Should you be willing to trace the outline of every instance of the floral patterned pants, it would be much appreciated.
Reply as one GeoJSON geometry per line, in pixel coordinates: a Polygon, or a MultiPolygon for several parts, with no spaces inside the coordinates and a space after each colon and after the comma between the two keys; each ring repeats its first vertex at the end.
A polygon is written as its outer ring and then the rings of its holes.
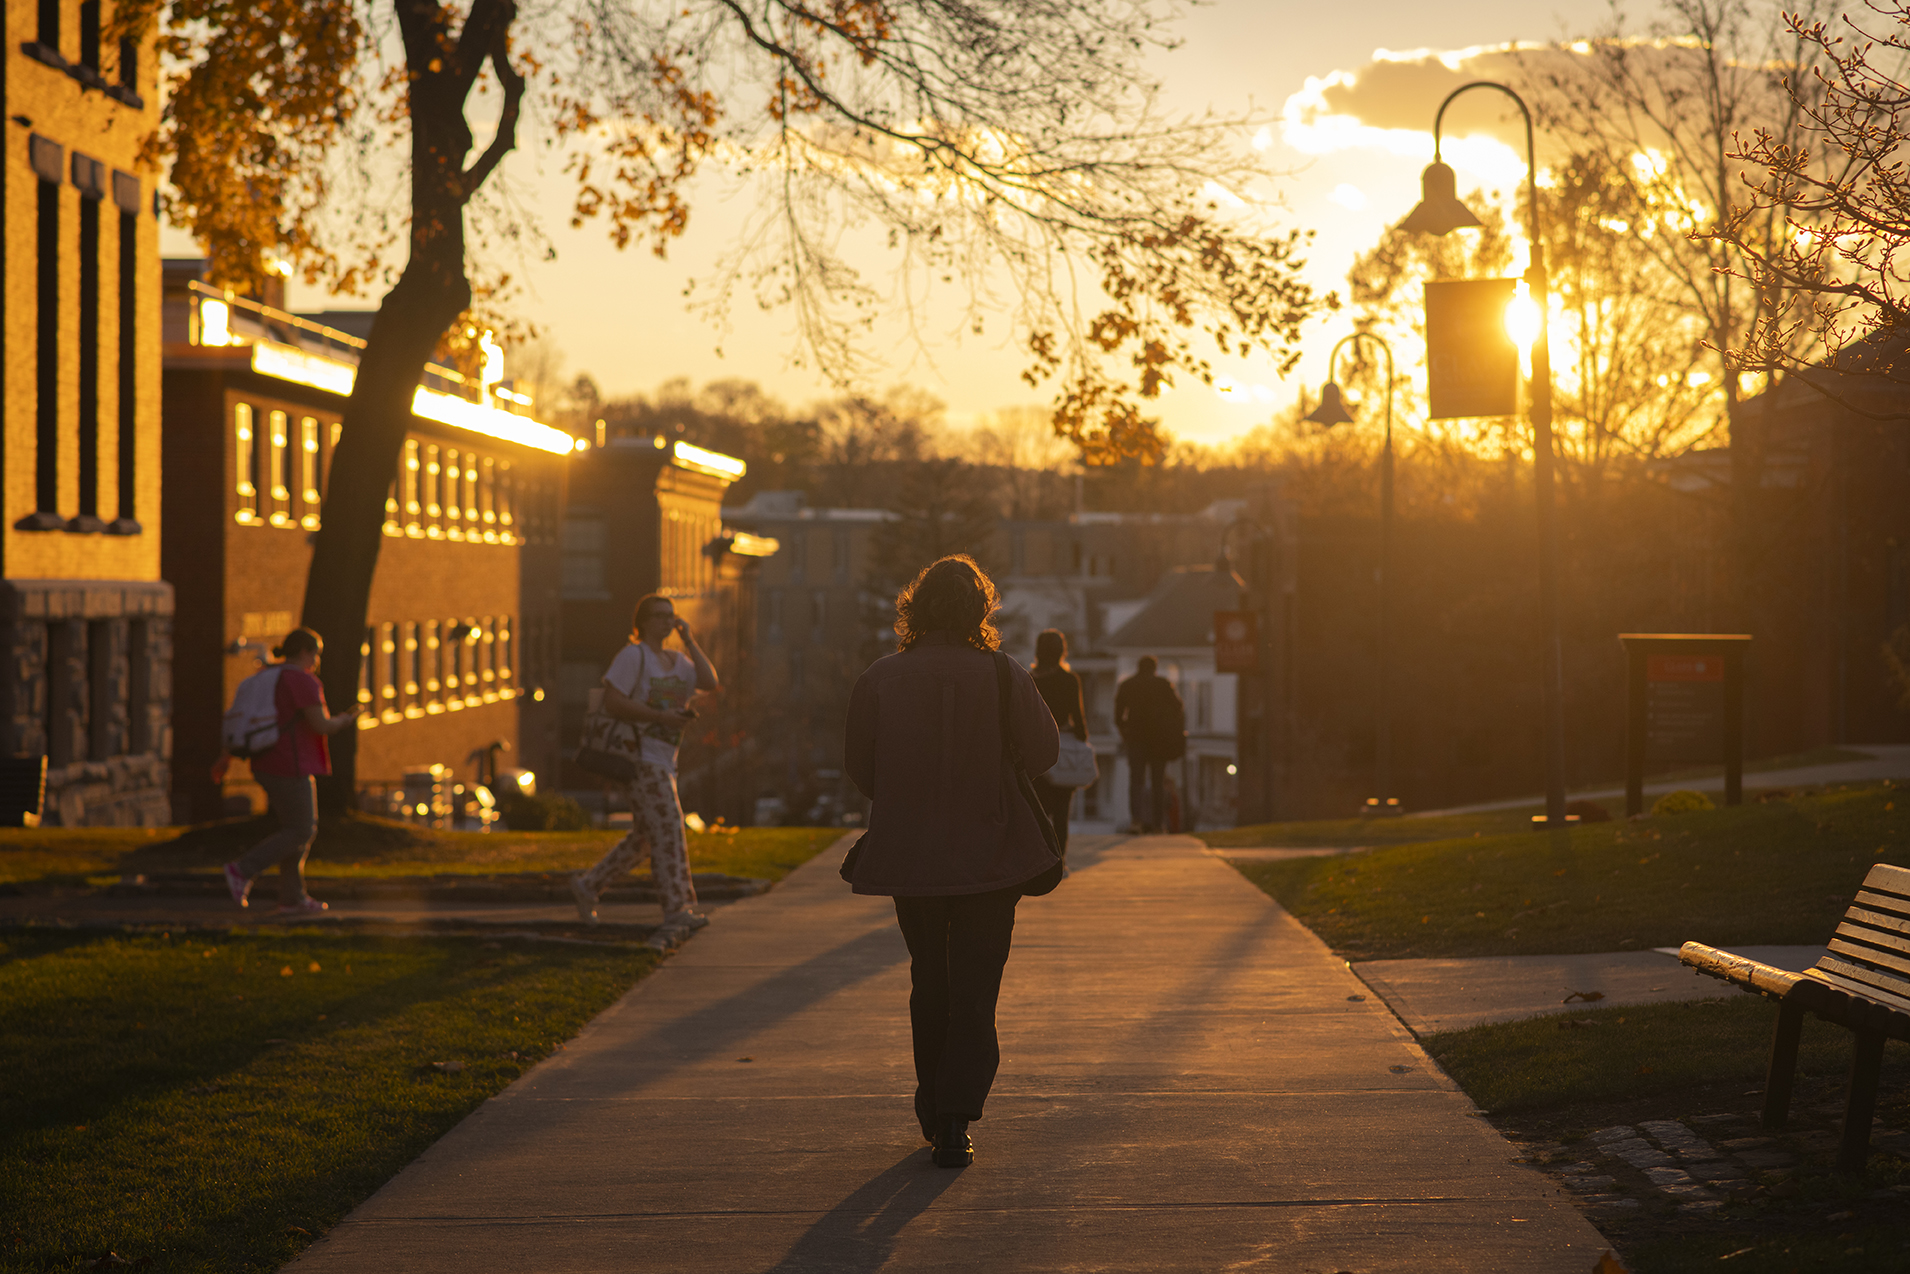
{"type": "Polygon", "coordinates": [[[670,916],[693,909],[696,899],[688,863],[684,824],[673,772],[638,761],[635,775],[626,788],[632,815],[632,832],[610,849],[602,859],[579,878],[592,894],[600,896],[611,881],[633,870],[642,859],[648,856],[664,914],[670,916]]]}

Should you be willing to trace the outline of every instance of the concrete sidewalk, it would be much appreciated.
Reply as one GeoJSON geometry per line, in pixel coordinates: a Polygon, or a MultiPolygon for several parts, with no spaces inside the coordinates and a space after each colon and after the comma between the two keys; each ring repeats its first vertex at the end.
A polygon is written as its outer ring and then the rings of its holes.
{"type": "Polygon", "coordinates": [[[296,1270],[781,1271],[968,1270],[1589,1271],[1605,1243],[1567,1199],[1526,1166],[1431,1064],[1389,1012],[1306,930],[1190,837],[1082,838],[1071,849],[1076,872],[1052,897],[1023,902],[1001,1006],[1004,1064],[968,1170],[934,1169],[911,1116],[907,961],[888,900],[854,897],[836,877],[840,848],[798,870],[768,895],[739,902],[561,1052],[473,1114],[305,1254],[296,1270]]]}
{"type": "MultiPolygon", "coordinates": [[[[1399,959],[1356,963],[1350,967],[1419,1036],[1492,1022],[1508,1021],[1578,1009],[1708,999],[1741,994],[1735,987],[1682,966],[1675,947],[1640,951],[1547,956],[1517,956],[1458,959],[1399,959]]],[[[1823,946],[1731,946],[1734,952],[1792,972],[1807,969],[1826,953],[1823,946]]]]}

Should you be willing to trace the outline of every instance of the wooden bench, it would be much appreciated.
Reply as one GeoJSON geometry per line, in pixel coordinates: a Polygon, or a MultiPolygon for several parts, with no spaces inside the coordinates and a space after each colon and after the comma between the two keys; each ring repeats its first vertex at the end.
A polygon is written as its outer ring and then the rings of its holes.
{"type": "Polygon", "coordinates": [[[1686,942],[1679,951],[1682,963],[1776,1001],[1780,1007],[1770,1058],[1763,1123],[1768,1130],[1780,1131],[1787,1121],[1803,1019],[1806,1013],[1849,1029],[1855,1038],[1843,1131],[1837,1162],[1838,1172],[1860,1172],[1867,1158],[1885,1039],[1910,1040],[1910,869],[1880,864],[1873,866],[1817,965],[1802,973],[1794,973],[1695,942],[1686,942]]]}

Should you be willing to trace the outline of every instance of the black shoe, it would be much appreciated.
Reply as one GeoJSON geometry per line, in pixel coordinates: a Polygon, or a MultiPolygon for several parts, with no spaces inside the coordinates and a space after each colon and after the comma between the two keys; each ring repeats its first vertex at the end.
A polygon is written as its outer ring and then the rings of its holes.
{"type": "Polygon", "coordinates": [[[973,1144],[967,1133],[968,1121],[958,1116],[944,1116],[941,1121],[931,1157],[936,1166],[944,1168],[957,1168],[967,1166],[973,1162],[973,1144]]]}

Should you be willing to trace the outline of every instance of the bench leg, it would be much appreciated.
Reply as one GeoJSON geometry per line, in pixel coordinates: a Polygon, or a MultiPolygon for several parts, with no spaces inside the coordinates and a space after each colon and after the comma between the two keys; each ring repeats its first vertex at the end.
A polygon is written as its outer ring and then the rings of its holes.
{"type": "Polygon", "coordinates": [[[1786,1125],[1794,1081],[1804,1013],[1802,1006],[1781,1002],[1772,1044],[1762,1125],[1767,1131],[1782,1131],[1786,1125]]]}
{"type": "Polygon", "coordinates": [[[1850,1077],[1845,1120],[1837,1163],[1837,1171],[1848,1174],[1861,1173],[1867,1160],[1871,1127],[1875,1109],[1885,1037],[1879,1030],[1856,1033],[1850,1077]]]}

